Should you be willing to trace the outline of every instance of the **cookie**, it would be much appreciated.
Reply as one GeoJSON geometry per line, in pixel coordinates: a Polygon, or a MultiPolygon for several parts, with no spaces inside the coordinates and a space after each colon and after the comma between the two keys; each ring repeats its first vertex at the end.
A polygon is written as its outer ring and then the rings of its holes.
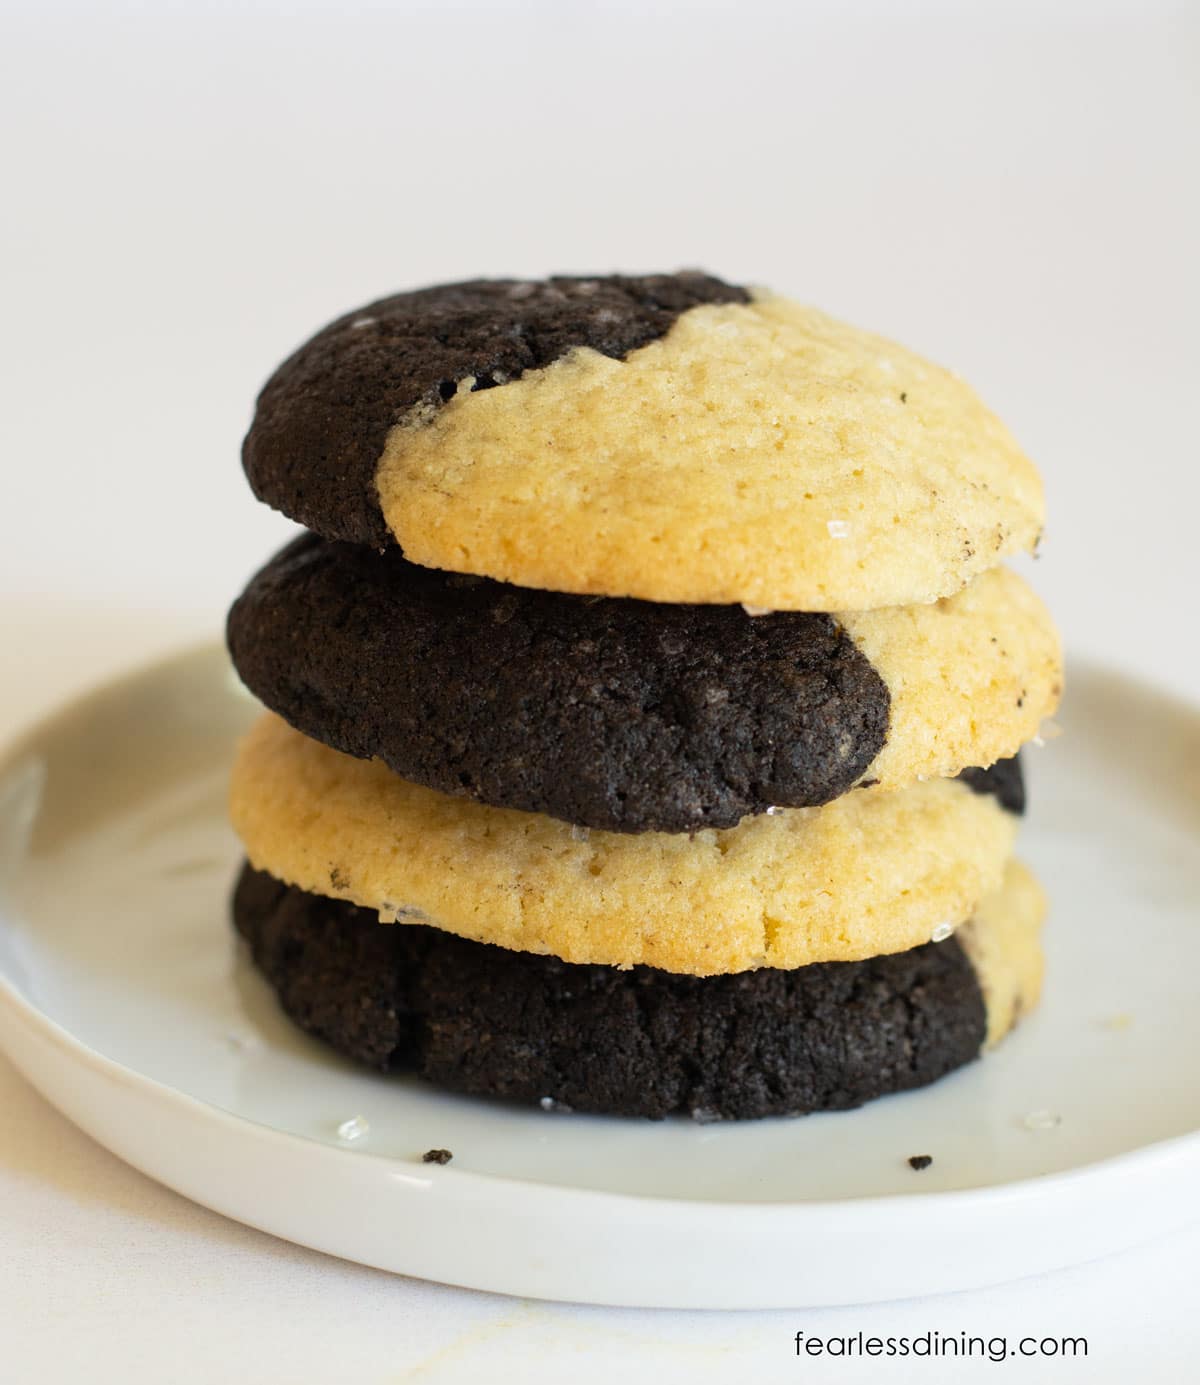
{"type": "Polygon", "coordinates": [[[542,815],[488,807],[411,784],[376,761],[357,760],[308,739],[269,712],[257,722],[240,747],[231,783],[231,817],[253,866],[303,890],[351,901],[388,919],[434,923],[448,932],[517,950],[552,954],[566,961],[625,966],[641,964],[698,975],[860,958],[914,947],[943,925],[959,925],[1000,879],[1018,820],[995,799],[953,779],[933,780],[893,792],[852,792],[821,808],[792,809],[746,818],[734,829],[686,834],[587,832],[542,815]]]}
{"type": "Polygon", "coordinates": [[[1012,552],[1034,546],[1044,518],[1040,479],[1007,431],[959,378],[890,342],[763,291],[748,292],[702,274],[529,281],[478,281],[394,295],[346,315],[316,335],[277,370],[263,390],[243,453],[254,493],[324,536],[377,546],[396,540],[411,562],[546,590],[680,602],[828,612],[925,602],[949,595],[1012,552]]]}
{"type": "Polygon", "coordinates": [[[728,827],[771,806],[805,807],[828,803],[865,778],[889,788],[987,763],[1015,752],[1054,708],[1061,677],[1057,638],[1044,608],[1017,576],[998,568],[939,604],[836,617],[802,612],[751,618],[742,607],[681,605],[554,594],[421,568],[401,556],[306,536],[294,541],[256,576],[230,613],[227,639],[245,685],[305,735],[352,755],[378,758],[408,780],[495,806],[538,812],[600,830],[676,832],[728,827]]]}
{"type": "Polygon", "coordinates": [[[349,1057],[383,1071],[414,1071],[442,1088],[545,1107],[658,1118],[680,1111],[701,1119],[734,1119],[846,1109],[882,1095],[922,1086],[975,1058],[1035,1002],[1041,973],[1037,935],[1042,909],[1039,891],[1022,867],[1012,865],[1003,884],[955,938],[883,957],[700,979],[639,966],[629,970],[569,963],[461,939],[427,926],[382,927],[370,911],[296,889],[247,867],[236,885],[234,921],[291,1019],[349,1057]]]}

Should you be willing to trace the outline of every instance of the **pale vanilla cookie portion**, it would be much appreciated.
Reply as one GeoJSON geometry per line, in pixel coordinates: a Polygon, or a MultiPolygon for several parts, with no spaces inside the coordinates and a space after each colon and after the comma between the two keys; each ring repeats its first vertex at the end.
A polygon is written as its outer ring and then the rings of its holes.
{"type": "Polygon", "coordinates": [[[1039,475],[1002,424],[960,378],[893,343],[780,297],[756,291],[751,301],[700,305],[683,312],[665,334],[618,360],[584,345],[497,388],[477,389],[468,378],[445,403],[416,407],[390,431],[375,474],[383,520],[411,562],[554,591],[636,597],[658,602],[743,603],[768,610],[847,611],[931,601],[951,594],[1011,553],[1034,547],[1043,524],[1043,497],[1039,475]]]}
{"type": "Polygon", "coordinates": [[[986,766],[1012,755],[1037,734],[1039,725],[1058,708],[1064,674],[1059,636],[1047,609],[1028,585],[1008,568],[998,568],[979,576],[955,596],[930,604],[838,615],[838,621],[886,684],[891,699],[887,739],[862,777],[885,788],[900,787],[922,777],[954,775],[969,767],[986,766]]]}
{"type": "Polygon", "coordinates": [[[1035,1008],[1041,994],[1045,959],[1040,944],[1040,931],[1046,912],[1046,898],[1037,880],[1023,863],[1012,859],[1007,866],[1001,887],[983,898],[969,922],[956,933],[977,975],[987,1011],[987,1035],[985,1047],[991,1047],[1013,1028],[1022,1015],[1035,1008]]]}
{"type": "Polygon", "coordinates": [[[930,780],[893,793],[851,793],[822,808],[792,809],[747,818],[734,828],[682,834],[586,832],[542,815],[488,807],[408,783],[377,762],[355,759],[308,739],[268,713],[252,729],[240,748],[231,785],[231,819],[253,866],[290,885],[378,911],[382,919],[429,923],[463,937],[582,963],[645,965],[702,976],[766,966],[789,968],[824,960],[854,960],[913,947],[969,917],[982,897],[999,884],[1018,821],[993,798],[955,780],[930,780]]]}

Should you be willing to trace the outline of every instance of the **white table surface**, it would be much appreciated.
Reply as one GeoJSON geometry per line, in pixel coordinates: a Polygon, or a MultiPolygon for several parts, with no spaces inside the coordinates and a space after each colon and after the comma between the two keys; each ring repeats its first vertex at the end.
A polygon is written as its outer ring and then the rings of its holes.
{"type": "MultiPolygon", "coordinates": [[[[770,283],[953,363],[1007,419],[1045,471],[1052,515],[1044,559],[1032,572],[1076,651],[1108,659],[1200,701],[1196,607],[1200,456],[1196,441],[1200,122],[1196,8],[1165,4],[741,4],[447,5],[237,7],[29,4],[4,6],[0,115],[7,142],[0,241],[3,503],[0,507],[0,611],[5,641],[0,733],[129,663],[217,631],[227,601],[290,527],[251,501],[236,456],[257,383],[304,333],[342,309],[393,287],[481,273],[703,265],[732,277],[770,283]]],[[[1034,1381],[1179,1381],[1197,1369],[1200,1328],[1193,1302],[1200,1229],[1085,1267],[989,1291],[865,1308],[737,1315],[638,1312],[539,1305],[397,1279],[284,1244],[198,1209],[133,1172],[67,1125],[0,1060],[0,1381],[162,1382],[589,1380],[971,1380],[990,1362],[796,1360],[793,1334],[958,1332],[1088,1336],[1088,1360],[1018,1363],[1005,1374],[1034,1381]]]]}

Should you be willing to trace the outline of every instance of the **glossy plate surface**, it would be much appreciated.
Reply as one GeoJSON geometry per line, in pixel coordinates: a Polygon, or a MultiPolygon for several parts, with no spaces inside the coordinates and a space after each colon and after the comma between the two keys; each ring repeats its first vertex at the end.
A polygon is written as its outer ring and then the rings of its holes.
{"type": "Polygon", "coordinates": [[[1097,1256],[1200,1216],[1200,1010],[1194,992],[1200,962],[1200,715],[1122,676],[1075,667],[1059,739],[1027,756],[1033,806],[1020,848],[1052,895],[1044,1007],[993,1055],[933,1087],[844,1114],[741,1124],[648,1123],[530,1111],[442,1094],[414,1080],[362,1074],[292,1029],[230,935],[226,903],[239,852],[224,819],[224,783],[235,737],[256,713],[217,648],[183,655],[103,689],[35,728],[0,765],[0,1045],[51,1101],[98,1140],[153,1177],[230,1216],[308,1246],[398,1272],[523,1295],[629,1305],[759,1307],[848,1303],[971,1287],[1097,1256]],[[431,1146],[454,1151],[444,1168],[419,1162],[431,1146]],[[355,1117],[366,1132],[348,1141],[338,1128],[355,1117]],[[916,1174],[906,1160],[931,1153],[933,1167],[916,1174]]]}

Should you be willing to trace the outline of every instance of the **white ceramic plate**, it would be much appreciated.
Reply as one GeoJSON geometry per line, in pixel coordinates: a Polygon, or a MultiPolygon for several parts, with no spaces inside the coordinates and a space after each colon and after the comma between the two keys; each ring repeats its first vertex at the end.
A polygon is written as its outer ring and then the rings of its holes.
{"type": "Polygon", "coordinates": [[[133,1165],[201,1203],[282,1237],[385,1269],[514,1294],[626,1305],[765,1307],[859,1302],[977,1286],[1097,1256],[1200,1216],[1200,1007],[1195,998],[1200,965],[1200,715],[1117,675],[1075,670],[1061,739],[1027,757],[1034,805],[1021,848],[1053,896],[1045,1003],[996,1054],[922,1092],[882,1100],[854,1113],[740,1124],[649,1123],[557,1114],[444,1095],[412,1079],[386,1079],[355,1070],[291,1028],[231,937],[225,907],[239,852],[223,817],[224,782],[234,738],[255,712],[216,648],[185,655],[97,692],[34,730],[0,766],[0,1043],[33,1083],[70,1118],[133,1165]],[[339,1139],[338,1126],[357,1116],[369,1129],[356,1140],[339,1139]],[[419,1162],[429,1147],[453,1150],[448,1167],[419,1162]],[[916,1174],[906,1156],[929,1153],[934,1166],[916,1174]]]}

